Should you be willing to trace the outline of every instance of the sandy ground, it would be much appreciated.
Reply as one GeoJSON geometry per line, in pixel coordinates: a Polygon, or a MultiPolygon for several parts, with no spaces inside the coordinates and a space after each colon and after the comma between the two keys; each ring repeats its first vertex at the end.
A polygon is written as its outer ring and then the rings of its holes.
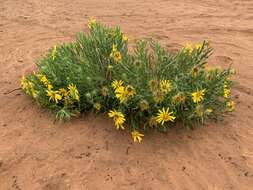
{"type": "Polygon", "coordinates": [[[92,190],[100,189],[107,190],[115,189],[160,190],[253,190],[253,184],[253,33],[253,0],[247,0],[119,0],[0,0],[0,132],[0,190],[81,190],[85,189],[92,190]],[[225,67],[232,64],[238,73],[236,77],[237,84],[233,92],[237,104],[237,110],[232,116],[226,117],[224,123],[210,123],[205,127],[189,131],[178,128],[171,129],[168,134],[149,133],[142,144],[134,144],[128,133],[115,131],[110,121],[103,116],[95,118],[90,116],[62,124],[55,123],[52,115],[47,111],[41,109],[27,96],[17,90],[11,93],[5,93],[19,87],[19,80],[22,75],[30,72],[36,68],[34,63],[54,44],[66,42],[73,40],[76,33],[83,30],[87,31],[86,21],[88,17],[94,17],[98,20],[110,25],[121,25],[124,32],[128,33],[132,45],[136,38],[152,37],[161,41],[163,45],[172,50],[177,49],[187,42],[196,42],[206,39],[210,41],[215,50],[209,65],[220,65],[225,67]]]}

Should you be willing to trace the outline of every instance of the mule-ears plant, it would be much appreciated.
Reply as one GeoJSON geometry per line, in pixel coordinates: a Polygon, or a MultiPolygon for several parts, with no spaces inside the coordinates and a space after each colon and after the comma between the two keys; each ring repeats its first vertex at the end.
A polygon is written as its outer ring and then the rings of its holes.
{"type": "Polygon", "coordinates": [[[145,131],[152,128],[163,131],[179,122],[188,127],[198,124],[202,124],[209,119],[215,119],[229,112],[234,110],[235,104],[230,98],[230,91],[232,84],[230,77],[234,72],[232,68],[224,69],[207,67],[207,58],[212,54],[212,49],[207,41],[193,46],[188,44],[176,53],[170,53],[160,46],[159,42],[139,40],[133,53],[128,53],[128,37],[122,33],[119,27],[110,28],[91,19],[88,24],[89,33],[80,33],[74,42],[53,47],[38,63],[38,71],[22,78],[21,85],[25,93],[31,96],[42,106],[50,109],[55,112],[57,120],[66,120],[74,116],[78,116],[82,113],[92,112],[97,113],[107,113],[114,123],[117,130],[130,129],[134,142],[141,142],[145,131]]]}

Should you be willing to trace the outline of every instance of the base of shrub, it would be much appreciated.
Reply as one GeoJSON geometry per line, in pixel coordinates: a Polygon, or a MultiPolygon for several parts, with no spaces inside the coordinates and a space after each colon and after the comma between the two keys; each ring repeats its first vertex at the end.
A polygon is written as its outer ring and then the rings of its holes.
{"type": "Polygon", "coordinates": [[[133,54],[128,52],[128,36],[122,33],[119,27],[110,28],[91,19],[88,24],[89,33],[80,33],[74,42],[53,47],[38,63],[38,71],[22,78],[21,85],[24,92],[32,97],[42,106],[48,108],[56,113],[56,118],[61,121],[66,120],[81,113],[92,112],[96,114],[106,112],[113,121],[117,130],[130,129],[132,137],[135,142],[141,142],[145,131],[152,127],[162,132],[179,121],[187,128],[197,124],[202,124],[209,119],[216,119],[234,110],[235,104],[230,97],[230,90],[233,83],[230,77],[234,72],[232,68],[222,69],[217,67],[213,68],[207,67],[207,58],[213,53],[209,43],[205,41],[194,46],[188,44],[176,53],[170,53],[160,46],[159,42],[140,40],[137,43],[133,54]]]}

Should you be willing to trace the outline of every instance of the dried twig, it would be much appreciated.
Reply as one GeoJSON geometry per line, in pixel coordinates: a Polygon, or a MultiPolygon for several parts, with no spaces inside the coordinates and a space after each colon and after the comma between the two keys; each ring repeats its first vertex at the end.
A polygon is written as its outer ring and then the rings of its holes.
{"type": "Polygon", "coordinates": [[[19,87],[20,88],[16,88],[7,92],[2,93],[5,95],[6,95],[18,90],[19,90],[23,89],[19,87]]]}

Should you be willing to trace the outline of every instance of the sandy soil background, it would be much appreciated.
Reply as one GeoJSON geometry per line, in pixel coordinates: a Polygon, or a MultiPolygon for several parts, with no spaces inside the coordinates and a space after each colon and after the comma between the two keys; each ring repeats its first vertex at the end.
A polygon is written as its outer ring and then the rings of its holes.
{"type": "Polygon", "coordinates": [[[109,189],[178,190],[253,190],[253,185],[253,46],[253,0],[247,0],[104,0],[0,0],[0,180],[0,190],[84,190],[109,189]],[[22,75],[30,72],[36,68],[34,63],[53,45],[73,40],[78,31],[87,31],[86,21],[90,16],[109,25],[120,25],[129,36],[131,45],[137,38],[152,37],[161,41],[164,46],[171,50],[178,49],[187,42],[198,42],[205,39],[210,41],[215,50],[209,65],[220,65],[224,68],[232,63],[237,72],[237,84],[233,92],[237,106],[237,110],[232,116],[226,117],[224,123],[209,123],[206,127],[198,128],[192,131],[188,131],[177,128],[171,129],[169,134],[149,133],[142,144],[134,144],[128,133],[116,131],[108,120],[104,117],[95,118],[91,116],[79,119],[63,124],[54,123],[53,116],[47,111],[40,109],[30,98],[19,91],[8,92],[19,87],[19,81],[22,75]]]}

